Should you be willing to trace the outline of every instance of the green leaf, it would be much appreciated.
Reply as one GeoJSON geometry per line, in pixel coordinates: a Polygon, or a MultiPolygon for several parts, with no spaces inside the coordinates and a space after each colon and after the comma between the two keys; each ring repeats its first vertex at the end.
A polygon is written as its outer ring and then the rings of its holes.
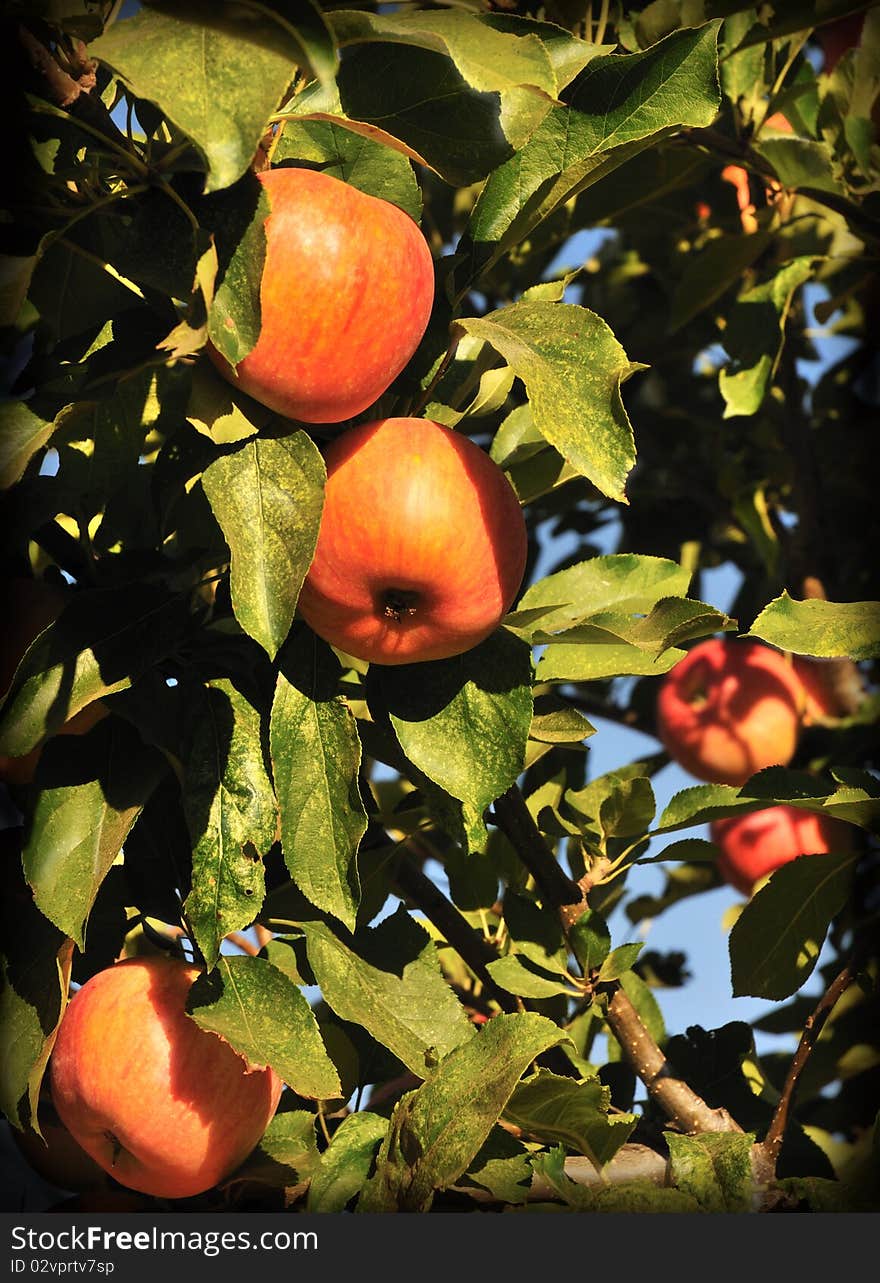
{"type": "Polygon", "coordinates": [[[553,107],[525,147],[492,174],[473,211],[469,234],[474,245],[499,242],[491,258],[511,248],[556,209],[664,133],[680,126],[707,126],[716,118],[719,98],[716,71],[716,23],[694,31],[678,32],[644,53],[598,57],[589,62],[567,93],[569,105],[553,107]]]}
{"type": "Polygon", "coordinates": [[[403,1097],[394,1111],[389,1134],[379,1156],[376,1173],[359,1201],[358,1211],[394,1210],[427,1211],[437,1190],[448,1188],[466,1171],[504,1109],[520,1077],[538,1055],[566,1038],[564,1032],[544,1017],[530,1013],[497,1016],[487,1023],[480,1033],[450,1053],[423,1087],[403,1097]]]}
{"type": "Polygon", "coordinates": [[[745,906],[731,931],[729,941],[733,997],[750,996],[779,1001],[794,994],[814,971],[830,921],[846,904],[858,855],[852,851],[803,855],[776,870],[745,906]]]}
{"type": "Polygon", "coordinates": [[[202,484],[231,552],[231,593],[234,612],[243,629],[258,641],[273,659],[291,627],[301,586],[314,555],[323,506],[324,466],[319,450],[305,432],[297,431],[287,438],[250,441],[242,449],[216,459],[203,474],[202,484]]]}
{"type": "Polygon", "coordinates": [[[510,993],[524,997],[538,999],[552,997],[559,994],[575,994],[571,983],[564,975],[545,969],[524,955],[511,954],[488,963],[487,969],[495,982],[503,989],[510,993]]]}
{"type": "Polygon", "coordinates": [[[242,929],[257,917],[265,891],[263,859],[275,836],[277,816],[275,799],[263,760],[259,713],[226,678],[210,683],[195,714],[194,725],[183,763],[185,780],[184,805],[193,847],[192,889],[183,905],[209,969],[216,965],[222,940],[229,932],[242,929]]]}
{"type": "Polygon", "coordinates": [[[117,588],[76,591],[56,621],[38,636],[22,658],[4,704],[0,735],[0,753],[21,757],[58,730],[78,712],[102,696],[129,687],[133,679],[170,654],[185,637],[190,621],[188,602],[179,598],[169,598],[165,590],[143,582],[117,588]]]}
{"type": "Polygon", "coordinates": [[[458,1044],[473,1037],[473,1029],[460,1003],[442,978],[434,942],[402,907],[374,928],[363,928],[350,937],[340,938],[325,924],[313,922],[304,923],[309,963],[326,1002],[340,1018],[361,1026],[421,1078],[428,1073],[426,1060],[445,1056],[458,1044]]]}
{"type": "Polygon", "coordinates": [[[83,950],[88,916],[104,877],[119,855],[127,835],[162,774],[165,761],[157,751],[146,747],[135,730],[121,720],[107,717],[85,735],[55,736],[42,750],[35,783],[39,786],[22,857],[26,876],[33,889],[35,902],[45,916],[83,950]]]}
{"type": "Polygon", "coordinates": [[[497,1202],[514,1205],[525,1203],[528,1199],[532,1173],[529,1151],[507,1131],[495,1125],[459,1183],[465,1187],[476,1185],[488,1191],[497,1202]]]}
{"type": "Polygon", "coordinates": [[[755,1139],[754,1134],[714,1133],[694,1136],[663,1132],[669,1147],[671,1179],[679,1190],[694,1197],[705,1213],[745,1213],[753,1210],[754,1189],[751,1166],[751,1152],[755,1139]]]}
{"type": "Polygon", "coordinates": [[[222,379],[209,363],[202,361],[193,366],[191,388],[186,410],[186,418],[193,428],[218,446],[228,446],[251,438],[273,418],[272,413],[222,379]]]}
{"type": "Polygon", "coordinates": [[[278,676],[270,723],[270,748],[281,819],[281,840],[286,866],[295,882],[311,903],[353,928],[361,896],[355,856],[368,821],[357,783],[362,753],[355,720],[345,701],[337,694],[341,667],[331,649],[305,629],[299,629],[282,654],[282,669],[278,676]]]}
{"type": "MultiPolygon", "coordinates": [[[[339,104],[345,116],[371,129],[373,137],[387,136],[402,141],[411,157],[433,168],[446,181],[457,186],[477,182],[514,152],[503,127],[501,101],[496,94],[485,94],[471,88],[448,57],[431,50],[385,42],[362,44],[346,49],[338,77],[339,104]]],[[[512,132],[527,131],[537,109],[543,113],[544,105],[530,94],[521,131],[508,124],[512,132]]],[[[333,101],[326,103],[322,118],[335,114],[333,101]]],[[[309,104],[303,101],[297,113],[309,111],[309,104]]]]}
{"type": "Polygon", "coordinates": [[[0,405],[0,490],[6,490],[20,479],[32,457],[45,445],[53,433],[55,424],[34,413],[26,403],[21,401],[10,401],[0,405]]]}
{"type": "Polygon", "coordinates": [[[595,733],[595,729],[582,713],[551,691],[537,697],[535,701],[535,709],[529,731],[529,738],[545,744],[578,744],[595,733]]]}
{"type": "Polygon", "coordinates": [[[731,362],[719,373],[719,387],[725,402],[724,418],[755,414],[762,404],[775,373],[783,345],[785,320],[795,291],[814,274],[814,258],[800,257],[787,264],[772,278],[741,295],[728,316],[722,342],[731,362]]]}
{"type": "Polygon", "coordinates": [[[594,313],[580,306],[542,302],[519,302],[497,310],[488,317],[457,320],[456,325],[493,346],[526,386],[535,428],[579,472],[610,497],[625,503],[624,485],[636,458],[632,430],[620,394],[621,384],[643,365],[631,362],[607,325],[594,313]]]}
{"type": "Polygon", "coordinates": [[[249,168],[270,114],[277,108],[298,66],[310,60],[323,79],[332,75],[332,48],[323,23],[312,5],[300,4],[291,25],[266,5],[245,1],[219,9],[206,1],[189,0],[185,3],[155,3],[114,24],[89,47],[89,54],[110,67],[134,95],[159,105],[165,116],[190,137],[208,164],[207,192],[229,187],[249,168]]]}
{"type": "Polygon", "coordinates": [[[840,196],[846,195],[846,189],[836,176],[834,153],[827,142],[801,138],[789,135],[767,134],[758,137],[753,144],[754,150],[771,165],[783,187],[794,190],[825,192],[840,196]]]}
{"type": "Polygon", "coordinates": [[[207,318],[207,338],[233,368],[248,355],[258,341],[262,324],[261,291],[267,248],[265,225],[271,210],[270,195],[254,174],[249,172],[233,186],[203,201],[200,210],[201,217],[213,231],[218,258],[216,278],[207,318]]]}
{"type": "Polygon", "coordinates": [[[315,1132],[315,1114],[306,1110],[291,1110],[276,1114],[270,1121],[259,1143],[245,1161],[220,1185],[224,1186],[240,1182],[251,1182],[289,1189],[307,1180],[318,1167],[319,1160],[315,1132]]]}
{"type": "Polygon", "coordinates": [[[873,831],[880,820],[880,796],[876,779],[867,773],[859,772],[854,776],[842,767],[834,772],[836,786],[823,782],[814,774],[777,767],[771,767],[758,772],[740,789],[727,785],[698,785],[675,794],[662,814],[654,832],[658,834],[709,822],[714,819],[747,812],[776,804],[784,804],[839,818],[873,831]]]}
{"type": "Polygon", "coordinates": [[[676,332],[724,295],[729,288],[741,281],[744,273],[772,243],[772,233],[760,230],[750,234],[723,235],[712,240],[700,251],[689,256],[671,301],[669,327],[670,333],[676,332]]]}
{"type": "Polygon", "coordinates": [[[387,1118],[365,1111],[349,1114],[334,1132],[329,1147],[320,1155],[320,1161],[312,1176],[307,1197],[306,1210],[310,1213],[343,1212],[347,1204],[360,1190],[366,1181],[378,1146],[388,1130],[389,1122],[387,1118]]]}
{"type": "Polygon", "coordinates": [[[610,1118],[611,1090],[595,1078],[580,1082],[568,1077],[562,1077],[540,1068],[535,1074],[518,1085],[504,1110],[504,1119],[547,1144],[563,1143],[567,1150],[587,1156],[598,1170],[611,1160],[633,1131],[637,1121],[634,1115],[622,1113],[610,1118]]]}
{"type": "Polygon", "coordinates": [[[488,93],[498,93],[520,86],[529,86],[548,95],[556,95],[557,83],[552,63],[542,41],[530,31],[517,36],[497,29],[480,15],[461,11],[442,11],[397,12],[388,16],[343,10],[330,15],[331,26],[340,45],[363,41],[396,42],[448,54],[472,89],[488,93]]]}
{"type": "Polygon", "coordinates": [[[588,976],[602,966],[610,951],[610,932],[604,917],[594,910],[586,909],[569,930],[569,942],[584,976],[588,976]]]}
{"type": "Polygon", "coordinates": [[[644,946],[644,942],[627,943],[612,950],[602,964],[599,974],[599,981],[608,982],[618,979],[631,970],[639,954],[644,946]]]}
{"type": "Polygon", "coordinates": [[[304,162],[368,194],[385,200],[396,205],[418,222],[422,211],[422,196],[411,162],[406,155],[373,139],[357,134],[333,121],[298,120],[293,118],[286,121],[284,130],[274,152],[273,163],[277,165],[289,160],[304,162]]]}
{"type": "Polygon", "coordinates": [[[388,713],[398,741],[408,759],[426,776],[464,804],[466,823],[477,823],[488,806],[515,782],[522,770],[533,709],[530,650],[522,641],[501,630],[473,649],[448,660],[397,666],[371,666],[367,683],[370,702],[388,713]]]}
{"type": "Polygon", "coordinates": [[[337,1071],[324,1046],[314,1014],[301,990],[267,960],[246,956],[221,956],[212,972],[201,974],[191,987],[187,1000],[187,1011],[201,1028],[218,1035],[249,1063],[250,1067],[260,1069],[270,1066],[299,1096],[319,1100],[335,1099],[342,1093],[337,1071]]]}
{"type": "Polygon", "coordinates": [[[856,661],[880,657],[880,602],[866,601],[836,603],[817,599],[795,600],[785,591],[761,611],[748,633],[784,650],[819,657],[848,657],[856,661]]]}
{"type": "Polygon", "coordinates": [[[540,608],[547,612],[540,617],[540,629],[547,633],[562,632],[603,612],[615,612],[620,615],[646,615],[664,598],[683,596],[688,590],[691,574],[677,563],[663,558],[625,553],[594,557],[547,576],[530,586],[518,603],[518,612],[540,608]]]}
{"type": "Polygon", "coordinates": [[[603,628],[587,625],[572,629],[561,639],[547,646],[539,662],[536,675],[538,681],[591,681],[629,675],[658,676],[670,670],[687,652],[673,647],[656,657],[634,643],[626,642],[603,628]]]}
{"type": "Polygon", "coordinates": [[[2,942],[0,1002],[0,1022],[4,1031],[0,1056],[0,1108],[13,1127],[36,1123],[40,1084],[67,1001],[74,942],[40,913],[22,876],[17,829],[2,830],[2,942]]]}

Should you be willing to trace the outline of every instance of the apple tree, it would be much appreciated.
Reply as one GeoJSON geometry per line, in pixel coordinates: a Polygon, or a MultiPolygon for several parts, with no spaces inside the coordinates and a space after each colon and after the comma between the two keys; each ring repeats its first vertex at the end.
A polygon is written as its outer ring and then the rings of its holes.
{"type": "MultiPolygon", "coordinates": [[[[59,598],[48,614],[10,594],[0,741],[4,861],[2,1112],[14,1133],[55,1130],[47,1068],[70,994],[124,958],[169,954],[201,968],[187,998],[188,1018],[285,1082],[278,1110],[245,1164],[174,1209],[245,1211],[859,1211],[879,1208],[878,780],[879,516],[871,479],[877,425],[880,213],[880,11],[850,0],[753,6],[733,0],[351,5],[292,0],[11,1],[3,19],[7,53],[2,334],[6,381],[0,420],[3,591],[36,582],[59,598]],[[525,576],[497,627],[462,652],[403,663],[367,662],[312,631],[297,604],[322,528],[328,447],[357,425],[391,417],[429,420],[470,440],[507,477],[528,527],[525,576]],[[293,288],[267,258],[268,172],[303,168],[398,208],[419,227],[434,266],[430,313],[402,367],[362,411],[334,423],[285,417],[235,379],[260,341],[268,298],[293,288]],[[710,637],[747,638],[812,666],[825,692],[790,758],[734,785],[698,779],[658,807],[652,780],[671,759],[655,736],[658,687],[694,645],[710,637]],[[750,1022],[667,1027],[663,990],[688,984],[686,931],[675,954],[645,949],[644,926],[684,900],[694,924],[721,876],[707,823],[783,804],[840,822],[847,839],[785,863],[742,898],[717,947],[729,951],[730,994],[772,1003],[760,1029],[788,1036],[784,1051],[759,1056],[750,1022]],[[616,723],[652,735],[653,751],[604,771],[593,766],[616,723]],[[732,604],[711,601],[719,567],[739,584],[732,604]],[[659,864],[665,889],[639,895],[638,873],[659,864]]],[[[265,346],[278,367],[331,361],[339,382],[360,377],[341,330],[319,358],[309,346],[315,311],[302,289],[265,346]]],[[[352,559],[383,555],[380,520],[404,501],[379,471],[365,496],[347,491],[352,559]]],[[[439,589],[449,571],[414,514],[407,556],[439,589]]],[[[351,222],[343,271],[375,270],[384,243],[351,222]]],[[[402,321],[392,306],[369,339],[388,343],[402,321]]],[[[468,593],[479,598],[492,565],[475,565],[468,593]]]]}

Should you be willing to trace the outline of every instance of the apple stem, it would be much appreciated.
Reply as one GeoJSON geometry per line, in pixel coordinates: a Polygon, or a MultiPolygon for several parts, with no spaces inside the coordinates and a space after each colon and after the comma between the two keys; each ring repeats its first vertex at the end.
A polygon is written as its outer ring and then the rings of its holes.
{"type": "Polygon", "coordinates": [[[406,617],[411,617],[416,614],[418,595],[413,591],[391,588],[385,594],[383,600],[383,616],[399,623],[406,617]]]}

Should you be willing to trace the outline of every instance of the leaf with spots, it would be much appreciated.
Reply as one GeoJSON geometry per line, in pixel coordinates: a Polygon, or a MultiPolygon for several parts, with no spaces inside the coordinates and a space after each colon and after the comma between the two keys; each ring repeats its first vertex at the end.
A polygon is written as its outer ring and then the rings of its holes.
{"type": "Polygon", "coordinates": [[[795,653],[825,658],[848,657],[857,662],[880,656],[880,601],[831,602],[819,599],[796,600],[784,592],[763,609],[750,629],[749,635],[795,653]]]}
{"type": "Polygon", "coordinates": [[[678,1189],[696,1199],[702,1211],[708,1213],[744,1213],[752,1210],[753,1186],[751,1163],[751,1152],[755,1139],[753,1134],[727,1133],[687,1136],[665,1131],[664,1136],[669,1146],[672,1181],[678,1189]]]}
{"type": "Polygon", "coordinates": [[[621,384],[644,365],[631,362],[605,322],[598,315],[580,306],[537,301],[514,303],[483,318],[467,318],[456,323],[466,332],[485,341],[499,353],[525,385],[536,430],[580,474],[588,478],[604,494],[626,504],[624,485],[636,459],[632,429],[620,393],[621,384]]]}
{"type": "Polygon", "coordinates": [[[301,586],[315,551],[323,504],[324,465],[317,447],[303,431],[297,431],[287,438],[250,441],[234,453],[220,456],[206,470],[201,481],[231,552],[231,596],[236,618],[247,633],[256,639],[273,659],[291,627],[301,586]]]}
{"type": "Polygon", "coordinates": [[[285,862],[293,880],[310,902],[353,929],[360,899],[356,854],[368,822],[358,786],[361,750],[354,717],[338,690],[341,666],[329,646],[304,627],[296,630],[282,653],[270,723],[270,744],[275,784],[280,809],[281,839],[285,862]]]}
{"type": "Polygon", "coordinates": [[[338,1098],[341,1089],[337,1071],[324,1046],[315,1016],[301,989],[266,959],[247,956],[221,956],[213,970],[200,976],[191,987],[187,1000],[187,1010],[199,1027],[220,1036],[254,1068],[271,1067],[285,1083],[302,1097],[319,1100],[338,1098]]]}
{"type": "Polygon", "coordinates": [[[198,708],[183,764],[185,781],[184,806],[192,844],[192,888],[183,906],[209,968],[216,964],[222,939],[229,933],[246,927],[258,914],[266,887],[262,860],[276,836],[277,815],[275,798],[263,761],[260,714],[227,679],[220,679],[204,688],[202,706],[198,708]]]}

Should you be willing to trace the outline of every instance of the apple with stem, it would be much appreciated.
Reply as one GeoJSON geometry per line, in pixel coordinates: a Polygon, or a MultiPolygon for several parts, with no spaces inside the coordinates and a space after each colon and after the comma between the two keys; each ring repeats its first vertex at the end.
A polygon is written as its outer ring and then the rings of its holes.
{"type": "Polygon", "coordinates": [[[433,303],[434,279],[432,254],[417,224],[399,207],[323,173],[301,168],[282,167],[258,173],[272,209],[265,223],[266,255],[260,287],[261,327],[256,346],[234,367],[210,343],[208,355],[224,379],[283,416],[309,423],[337,423],[361,413],[381,395],[408,363],[426,330],[433,303]]]}
{"type": "Polygon", "coordinates": [[[389,665],[447,658],[470,650],[493,632],[510,606],[523,578],[528,540],[522,511],[512,486],[496,463],[470,439],[431,420],[391,417],[351,428],[331,443],[326,452],[327,484],[316,552],[299,598],[300,613],[317,634],[350,656],[366,661],[389,665]]]}
{"type": "Polygon", "coordinates": [[[656,705],[656,734],[671,757],[696,778],[710,782],[741,786],[752,774],[771,765],[787,765],[794,755],[800,735],[805,699],[804,690],[789,660],[782,653],[750,639],[724,640],[716,638],[699,643],[662,678],[656,705]]]}
{"type": "Polygon", "coordinates": [[[122,1186],[155,1196],[176,1199],[203,1193],[234,1171],[258,1142],[277,1107],[283,1083],[271,1068],[253,1068],[220,1037],[202,1029],[185,1013],[187,995],[200,970],[178,959],[159,956],[127,959],[91,977],[73,997],[61,1021],[50,1064],[51,1097],[59,1116],[81,1147],[122,1186]]]}
{"type": "Polygon", "coordinates": [[[719,848],[717,867],[725,880],[746,896],[750,896],[756,884],[777,869],[802,855],[815,855],[851,848],[849,828],[839,820],[789,805],[777,805],[743,815],[716,819],[710,823],[710,838],[719,848]]]}

